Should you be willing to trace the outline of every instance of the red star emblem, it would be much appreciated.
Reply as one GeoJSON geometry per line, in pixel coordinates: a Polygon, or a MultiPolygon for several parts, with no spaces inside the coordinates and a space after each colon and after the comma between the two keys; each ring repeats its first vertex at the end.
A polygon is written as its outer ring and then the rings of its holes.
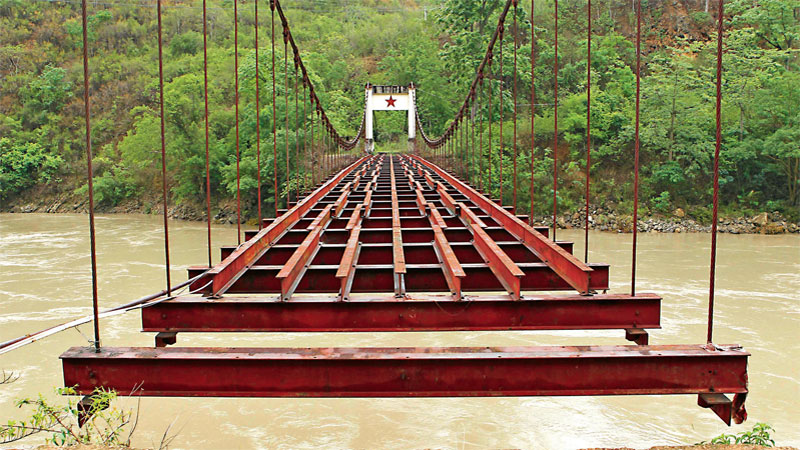
{"type": "Polygon", "coordinates": [[[386,98],[387,106],[388,107],[395,107],[395,103],[397,99],[394,99],[390,94],[390,96],[387,100],[386,98]]]}

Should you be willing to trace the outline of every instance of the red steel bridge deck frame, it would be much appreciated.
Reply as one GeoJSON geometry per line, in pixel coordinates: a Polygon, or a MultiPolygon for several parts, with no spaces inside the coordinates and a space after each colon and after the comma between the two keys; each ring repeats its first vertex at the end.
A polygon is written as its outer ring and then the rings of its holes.
{"type": "MultiPolygon", "coordinates": [[[[596,293],[608,289],[608,264],[584,264],[572,255],[572,243],[549,241],[546,228],[531,227],[506,207],[501,207],[448,172],[418,156],[363,156],[325,182],[278,218],[265,220],[264,229],[247,234],[247,241],[237,248],[222,247],[223,260],[192,285],[205,295],[173,298],[142,309],[143,331],[158,332],[157,347],[175,343],[176,332],[267,331],[388,331],[626,329],[626,339],[647,345],[646,328],[660,328],[660,297],[653,294],[621,295],[596,293]],[[574,290],[578,294],[542,295],[535,291],[574,290]]],[[[144,395],[183,396],[452,396],[700,394],[698,404],[712,409],[727,422],[743,419],[748,354],[735,347],[641,345],[612,347],[560,347],[398,349],[292,349],[104,348],[100,353],[74,348],[62,355],[66,386],[76,385],[83,394],[101,385],[123,392],[143,383],[144,395]],[[732,402],[722,394],[737,394],[732,402]]],[[[189,275],[202,274],[206,268],[192,268],[189,275]]]]}

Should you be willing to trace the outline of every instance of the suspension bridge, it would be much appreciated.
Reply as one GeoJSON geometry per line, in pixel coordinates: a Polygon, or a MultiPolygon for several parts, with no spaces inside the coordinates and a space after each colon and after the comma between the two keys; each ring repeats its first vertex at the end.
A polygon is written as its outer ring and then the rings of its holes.
{"type": "MultiPolygon", "coordinates": [[[[295,397],[385,397],[691,395],[727,423],[745,421],[748,353],[739,346],[713,343],[714,283],[716,228],[712,230],[707,341],[693,345],[649,345],[648,329],[660,329],[661,296],[636,291],[637,227],[633,227],[631,291],[624,294],[609,293],[609,264],[588,261],[589,151],[586,164],[585,254],[582,260],[573,254],[573,243],[556,240],[558,164],[554,164],[553,228],[534,226],[531,216],[518,214],[518,169],[517,122],[518,108],[517,52],[523,32],[535,39],[532,24],[517,24],[518,0],[507,0],[460,108],[440,137],[427,134],[417,107],[416,86],[365,86],[364,111],[356,136],[343,137],[330,120],[311,81],[280,1],[270,0],[273,171],[274,209],[268,218],[262,210],[260,129],[258,155],[258,228],[237,232],[237,245],[220,247],[221,263],[212,264],[210,180],[208,169],[208,101],[206,96],[206,188],[208,264],[188,269],[188,281],[173,286],[169,276],[169,228],[164,214],[166,290],[110,311],[99,312],[96,284],[89,77],[86,0],[82,0],[87,162],[92,246],[94,346],[71,348],[62,354],[64,382],[89,400],[97,387],[146,396],[295,397]],[[615,346],[378,348],[215,348],[175,346],[195,332],[394,332],[455,330],[616,330],[632,344],[615,346]],[[156,334],[153,348],[100,346],[100,318],[111,312],[141,307],[142,330],[156,334]],[[395,154],[375,153],[373,113],[380,110],[408,111],[408,151],[395,154]],[[299,118],[301,97],[303,113],[294,131],[303,130],[303,143],[278,145],[276,104],[285,102],[287,133],[291,101],[299,118]],[[510,121],[501,110],[498,135],[492,136],[492,117],[474,112],[496,107],[509,83],[514,101],[510,121]],[[303,162],[309,165],[313,188],[305,190],[290,182],[303,162]],[[513,52],[513,80],[502,78],[503,49],[513,52]],[[286,153],[286,180],[278,180],[277,152],[286,153]],[[503,180],[503,155],[511,155],[513,180],[503,180]],[[275,56],[282,37],[284,49],[283,81],[275,56]],[[512,143],[503,143],[503,124],[514,127],[512,143]],[[282,81],[286,88],[282,99],[274,86],[282,81]]],[[[717,129],[714,171],[714,228],[717,222],[720,98],[723,4],[718,2],[717,129]]],[[[637,1],[636,118],[634,205],[638,204],[639,104],[641,6],[637,1]]],[[[159,81],[162,107],[162,172],[164,212],[167,208],[162,64],[161,4],[158,0],[159,81]]],[[[237,203],[242,200],[238,189],[238,2],[233,2],[237,41],[236,68],[237,203]]],[[[591,77],[587,74],[587,130],[591,130],[591,77]]],[[[4,343],[3,347],[23,345],[27,337],[4,343]]],[[[258,19],[256,14],[256,58],[258,62],[258,19]]],[[[591,14],[587,15],[588,37],[591,42],[591,14]]],[[[543,188],[530,179],[530,189],[543,188]]],[[[555,108],[559,105],[556,75],[555,108]]],[[[206,9],[202,2],[205,39],[206,9]]],[[[554,137],[558,146],[557,112],[554,137]]],[[[531,106],[537,100],[531,85],[531,106]]]]}

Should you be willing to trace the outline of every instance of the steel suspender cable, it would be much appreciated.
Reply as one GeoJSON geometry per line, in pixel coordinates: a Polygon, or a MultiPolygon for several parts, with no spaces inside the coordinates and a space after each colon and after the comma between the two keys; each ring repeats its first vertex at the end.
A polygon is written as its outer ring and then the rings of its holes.
{"type": "Polygon", "coordinates": [[[275,67],[276,63],[275,46],[275,0],[270,0],[271,16],[271,34],[272,64],[271,68],[272,76],[272,115],[271,120],[272,124],[273,146],[273,156],[274,202],[274,217],[278,218],[278,183],[277,160],[277,123],[276,100],[276,84],[275,67]]]}
{"type": "MultiPolygon", "coordinates": [[[[474,139],[472,138],[474,135],[474,125],[472,122],[473,117],[471,111],[471,105],[467,110],[466,126],[466,130],[467,138],[466,145],[467,155],[465,159],[467,167],[466,168],[466,179],[468,183],[471,183],[472,169],[473,153],[473,149],[474,139]]],[[[474,100],[470,95],[470,100],[474,101],[474,100]]]]}
{"type": "Polygon", "coordinates": [[[95,350],[99,352],[100,348],[99,315],[98,298],[96,252],[94,209],[92,153],[91,142],[91,126],[89,88],[88,40],[87,6],[86,0],[82,0],[81,4],[82,18],[83,60],[84,102],[85,125],[86,131],[87,176],[89,203],[90,260],[91,262],[92,284],[92,296],[94,339],[94,344],[95,350]]]}
{"type": "MultiPolygon", "coordinates": [[[[301,173],[300,166],[300,151],[299,128],[299,95],[298,82],[299,70],[297,62],[297,55],[295,55],[294,62],[295,75],[294,80],[295,108],[295,169],[296,177],[299,177],[301,173]]],[[[296,181],[295,188],[295,203],[299,202],[300,194],[300,183],[296,181]]]]}
{"type": "Polygon", "coordinates": [[[531,84],[530,131],[531,146],[530,149],[530,179],[529,194],[530,198],[529,217],[529,224],[533,226],[534,220],[534,176],[535,132],[535,84],[534,79],[535,57],[535,47],[534,8],[535,0],[532,0],[530,13],[531,29],[531,51],[530,55],[531,71],[531,84]]]}
{"type": "MultiPolygon", "coordinates": [[[[483,112],[479,110],[479,146],[478,158],[479,168],[479,175],[478,182],[480,191],[483,191],[483,182],[484,178],[483,163],[483,120],[483,112]]],[[[483,93],[484,89],[483,84],[483,74],[480,74],[479,87],[480,93],[483,93]]]]}
{"type": "Polygon", "coordinates": [[[259,100],[260,96],[259,81],[259,66],[258,19],[258,0],[255,0],[254,4],[255,8],[254,26],[255,32],[255,87],[256,91],[255,95],[256,117],[256,139],[257,161],[257,200],[258,222],[258,228],[261,229],[263,224],[262,211],[262,198],[261,177],[260,126],[260,111],[259,100]]]}
{"type": "Polygon", "coordinates": [[[641,49],[641,0],[636,0],[636,17],[637,21],[636,42],[636,65],[635,69],[636,81],[635,116],[635,132],[634,155],[634,198],[632,228],[633,237],[632,242],[632,257],[631,280],[631,295],[635,295],[636,270],[637,252],[638,226],[638,208],[639,186],[639,160],[640,138],[639,130],[640,126],[640,71],[641,49]]]}
{"type": "Polygon", "coordinates": [[[558,52],[558,0],[555,0],[554,20],[555,22],[555,44],[554,73],[554,125],[553,148],[553,220],[552,226],[553,230],[552,240],[556,242],[557,218],[557,199],[558,177],[557,155],[558,151],[558,75],[559,71],[558,52]]]}
{"type": "Polygon", "coordinates": [[[316,186],[317,180],[316,176],[318,163],[317,164],[316,158],[314,128],[314,101],[309,89],[309,106],[310,114],[309,137],[309,159],[311,167],[310,166],[312,177],[312,190],[316,186]]]}
{"type": "Polygon", "coordinates": [[[471,112],[470,116],[471,124],[471,160],[470,164],[471,170],[471,176],[470,181],[474,186],[475,182],[475,178],[474,173],[476,152],[475,145],[475,115],[479,113],[479,109],[477,89],[473,93],[473,100],[475,103],[472,110],[474,113],[471,112]]]}
{"type": "Polygon", "coordinates": [[[166,151],[165,128],[164,101],[163,63],[162,18],[162,1],[157,0],[157,23],[158,45],[159,90],[160,104],[160,122],[162,185],[163,218],[164,234],[166,287],[167,295],[170,295],[171,291],[170,262],[169,243],[168,220],[167,186],[166,167],[166,151]]]}
{"type": "Polygon", "coordinates": [[[464,176],[465,170],[465,164],[464,166],[465,158],[465,119],[462,114],[459,121],[459,139],[460,143],[459,148],[459,156],[458,161],[462,177],[464,176]]]}
{"type": "Polygon", "coordinates": [[[241,206],[240,183],[240,144],[239,121],[239,88],[238,65],[238,12],[237,1],[234,1],[234,52],[235,95],[235,128],[236,150],[236,177],[237,185],[236,190],[237,212],[237,244],[241,244],[241,206]]]}
{"type": "Polygon", "coordinates": [[[499,114],[498,153],[499,181],[499,197],[501,206],[505,205],[504,198],[504,172],[503,168],[504,160],[504,138],[503,134],[504,114],[504,108],[503,87],[504,83],[503,62],[503,54],[504,32],[505,24],[500,24],[499,41],[499,49],[498,56],[499,62],[498,66],[499,76],[499,96],[498,100],[499,114]]]}
{"type": "Polygon", "coordinates": [[[487,192],[490,198],[494,196],[492,188],[492,168],[493,170],[492,155],[493,151],[492,146],[492,100],[493,92],[491,80],[491,58],[488,65],[488,69],[490,76],[488,80],[488,118],[487,116],[488,124],[488,133],[487,137],[488,143],[488,175],[487,192]]]}
{"type": "MultiPolygon", "coordinates": [[[[307,108],[306,85],[304,78],[302,82],[303,86],[303,117],[302,121],[303,125],[303,160],[308,163],[309,161],[307,143],[307,108]]],[[[308,173],[303,173],[303,189],[306,189],[307,177],[308,173]]]]}
{"type": "Polygon", "coordinates": [[[588,263],[589,214],[590,196],[590,178],[591,156],[591,51],[592,33],[591,0],[587,0],[587,88],[586,135],[586,149],[585,198],[585,218],[584,241],[584,260],[588,263]]]}
{"type": "Polygon", "coordinates": [[[517,208],[517,112],[518,114],[517,107],[517,77],[517,50],[518,40],[517,17],[517,0],[514,0],[514,7],[513,30],[514,35],[513,54],[513,124],[513,199],[512,201],[515,213],[517,208]]]}
{"type": "Polygon", "coordinates": [[[718,211],[719,183],[719,165],[721,145],[721,106],[722,94],[721,90],[722,76],[723,24],[724,4],[723,0],[719,0],[717,36],[716,73],[716,120],[715,149],[713,171],[713,199],[712,222],[711,250],[710,263],[709,294],[707,332],[707,342],[712,344],[713,332],[713,323],[715,290],[715,274],[717,239],[718,211]]]}
{"type": "Polygon", "coordinates": [[[211,217],[210,194],[210,172],[209,149],[209,134],[208,103],[208,81],[207,58],[207,19],[206,0],[203,0],[203,44],[204,58],[203,62],[204,76],[204,108],[205,130],[205,143],[206,187],[207,226],[208,262],[209,267],[212,267],[211,244],[211,217]]]}
{"type": "Polygon", "coordinates": [[[286,191],[286,209],[289,209],[290,194],[289,190],[290,172],[289,138],[289,94],[288,71],[288,32],[287,25],[284,24],[283,32],[284,38],[284,87],[285,109],[285,146],[286,168],[286,183],[284,187],[286,191]]]}

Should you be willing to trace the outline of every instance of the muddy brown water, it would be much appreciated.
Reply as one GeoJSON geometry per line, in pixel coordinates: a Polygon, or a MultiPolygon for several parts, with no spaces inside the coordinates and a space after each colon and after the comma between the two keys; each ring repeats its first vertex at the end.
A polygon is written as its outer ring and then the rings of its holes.
{"type": "MultiPolygon", "coordinates": [[[[534,398],[405,399],[274,399],[142,398],[139,425],[133,441],[136,447],[156,446],[167,426],[177,435],[172,449],[299,448],[490,448],[563,449],[622,446],[644,448],[661,444],[691,444],[723,433],[740,432],[761,421],[773,425],[778,444],[800,446],[800,235],[720,235],[715,343],[739,343],[752,353],[749,372],[751,392],[747,402],[749,418],[745,424],[728,428],[709,411],[698,408],[694,396],[534,398]]],[[[0,214],[0,342],[90,313],[90,283],[87,218],[81,215],[0,214]]],[[[662,294],[662,329],[651,331],[651,344],[704,343],[708,278],[709,234],[641,234],[637,291],[662,294]]],[[[468,346],[626,344],[622,331],[530,332],[454,332],[313,334],[309,333],[205,334],[179,335],[180,346],[468,346]]],[[[109,308],[164,288],[161,220],[158,216],[114,215],[97,217],[100,305],[109,308]]],[[[88,343],[81,333],[71,330],[0,357],[0,370],[13,371],[21,376],[14,384],[0,387],[0,421],[24,417],[14,405],[14,399],[42,393],[57,401],[53,389],[63,383],[58,355],[69,347],[88,343]]],[[[590,236],[590,261],[611,263],[612,293],[629,290],[631,235],[594,232],[590,236]]],[[[186,267],[206,262],[205,223],[171,222],[173,280],[186,280],[186,267]]],[[[103,345],[152,346],[153,334],[140,333],[140,315],[135,312],[101,321],[103,345]]],[[[219,258],[218,245],[235,243],[235,226],[213,226],[214,257],[219,258]]],[[[576,240],[575,254],[583,255],[582,232],[574,230],[559,231],[559,238],[576,240]]],[[[123,398],[117,406],[134,409],[136,401],[123,398]]],[[[91,325],[83,325],[80,332],[89,337],[91,325]]],[[[41,444],[42,436],[27,441],[41,444]]]]}

